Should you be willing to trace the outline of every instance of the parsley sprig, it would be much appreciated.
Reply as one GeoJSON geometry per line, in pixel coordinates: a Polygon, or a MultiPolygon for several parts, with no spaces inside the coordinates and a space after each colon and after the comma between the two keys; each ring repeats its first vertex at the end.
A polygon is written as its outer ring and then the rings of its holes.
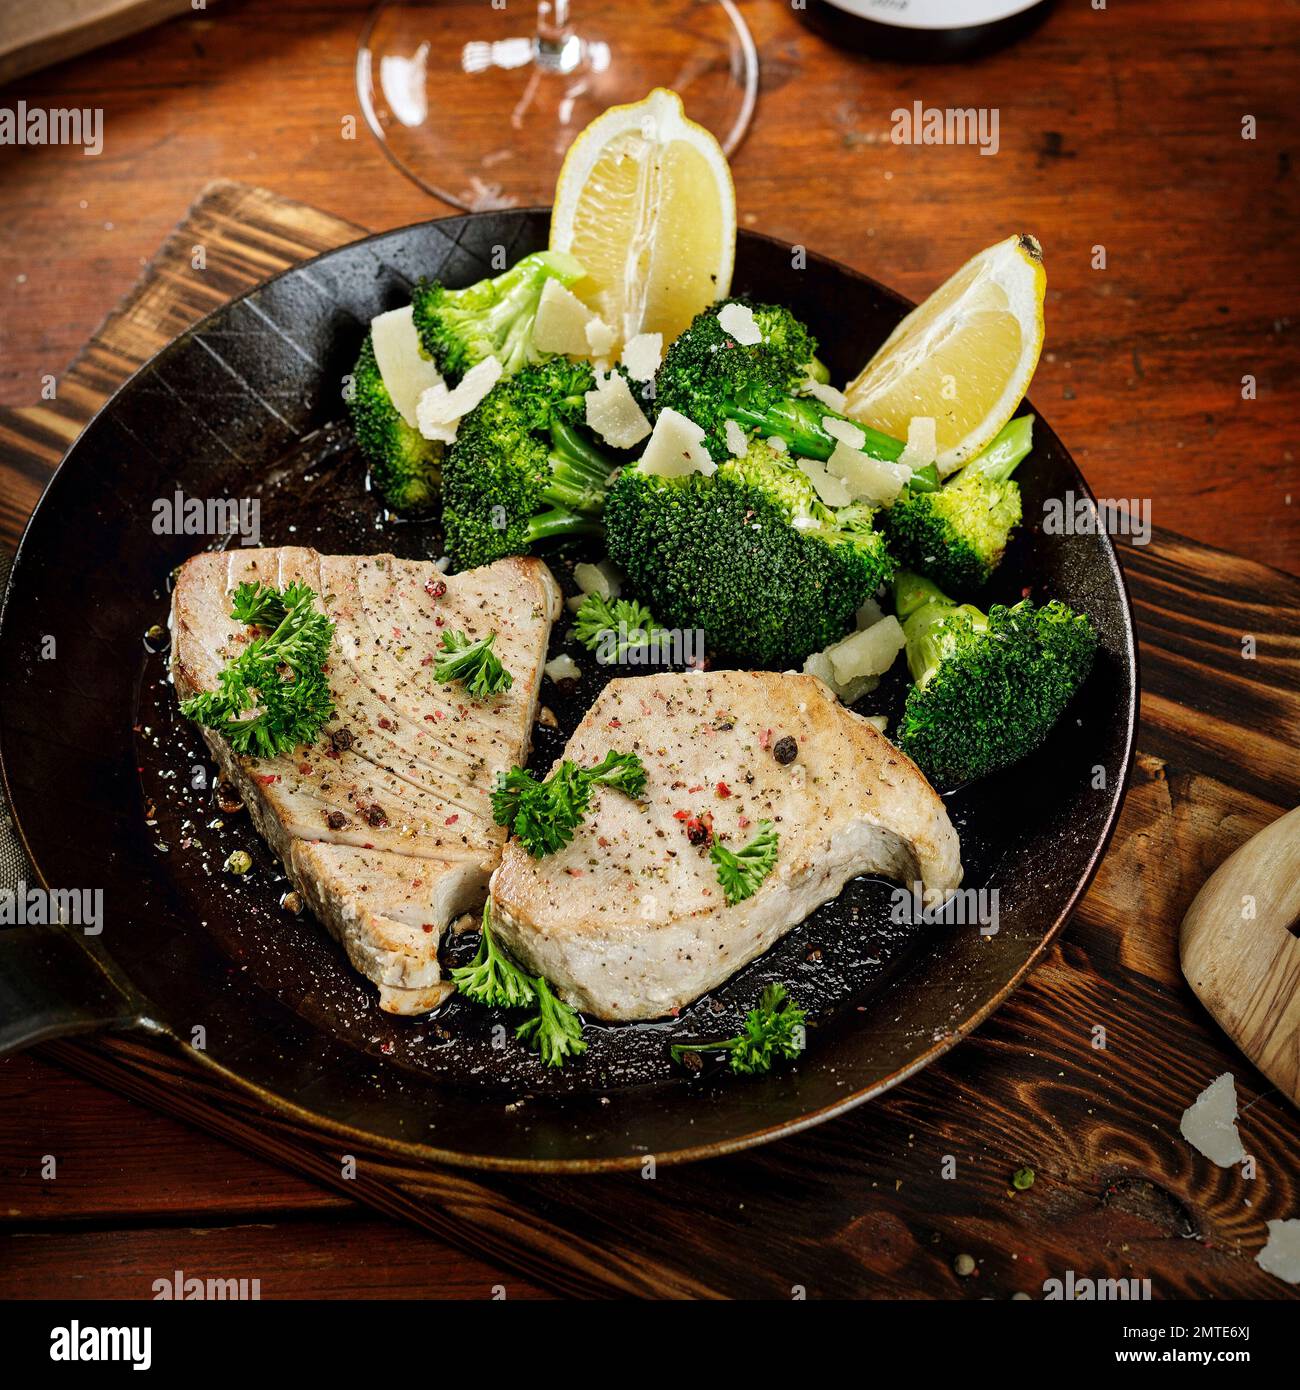
{"type": "Polygon", "coordinates": [[[556,997],[544,978],[530,976],[499,946],[491,929],[491,900],[484,905],[479,948],[471,965],[451,970],[451,978],[467,998],[484,1006],[512,1009],[536,1006],[536,1012],[516,1027],[515,1036],[537,1052],[546,1066],[562,1066],[567,1058],[587,1051],[587,1044],[581,1037],[582,1023],[575,1010],[556,997]]]}
{"type": "Polygon", "coordinates": [[[333,642],[334,624],[315,607],[316,594],[306,583],[295,582],[281,590],[258,582],[244,582],[232,592],[231,618],[239,622],[270,631],[253,639],[219,674],[217,689],[203,692],[180,703],[185,716],[224,736],[236,754],[268,757],[286,754],[301,745],[312,743],[335,711],[323,668],[333,642]]]}
{"type": "Polygon", "coordinates": [[[734,851],[715,841],[710,850],[710,857],[717,869],[717,876],[730,906],[751,897],[774,868],[778,856],[779,836],[770,820],[760,820],[758,833],[750,843],[738,851],[734,851]]]}
{"type": "Polygon", "coordinates": [[[620,660],[630,648],[648,644],[654,635],[664,630],[656,621],[647,607],[635,600],[607,599],[597,593],[588,593],[577,611],[571,636],[590,650],[595,651],[602,646],[607,632],[613,633],[616,639],[612,652],[601,652],[601,659],[608,664],[620,660]]]}
{"type": "Polygon", "coordinates": [[[508,828],[531,856],[541,859],[570,843],[589,806],[593,788],[599,785],[611,787],[634,799],[640,797],[646,786],[646,770],[637,754],[610,752],[597,765],[584,769],[567,758],[544,780],[538,780],[530,771],[516,767],[500,775],[491,799],[495,822],[508,828]]]}
{"type": "Polygon", "coordinates": [[[768,1072],[776,1060],[794,1060],[804,1050],[806,1039],[806,1012],[791,1000],[784,984],[772,983],[764,988],[758,1006],[748,1012],[742,1032],[735,1037],[716,1042],[678,1044],[671,1047],[672,1059],[680,1064],[688,1055],[712,1051],[726,1051],[731,1071],[740,1074],[760,1074],[768,1072]]]}
{"type": "Polygon", "coordinates": [[[509,689],[513,683],[513,677],[504,667],[492,648],[496,637],[495,630],[486,637],[474,642],[462,631],[448,631],[442,635],[442,652],[434,662],[434,678],[445,684],[460,680],[472,697],[485,698],[509,689]]]}

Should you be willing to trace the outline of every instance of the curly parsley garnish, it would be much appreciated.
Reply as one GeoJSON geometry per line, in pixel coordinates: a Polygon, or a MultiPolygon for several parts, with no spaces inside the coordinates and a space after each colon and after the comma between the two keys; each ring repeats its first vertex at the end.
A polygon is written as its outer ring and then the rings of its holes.
{"type": "Polygon", "coordinates": [[[754,894],[775,866],[778,854],[779,836],[770,820],[760,820],[758,833],[750,843],[738,851],[733,851],[715,841],[710,850],[710,857],[716,867],[718,880],[723,889],[729,905],[734,905],[754,894]]]}
{"type": "Polygon", "coordinates": [[[714,1051],[727,1051],[730,1069],[737,1074],[759,1074],[768,1072],[776,1060],[794,1060],[805,1048],[806,1012],[791,1000],[784,984],[772,983],[765,987],[758,1005],[747,1014],[743,1031],[735,1037],[716,1042],[672,1045],[671,1052],[673,1060],[679,1063],[692,1054],[714,1051]]]}
{"type": "Polygon", "coordinates": [[[589,806],[592,790],[597,785],[609,786],[634,799],[643,793],[646,782],[646,771],[637,754],[609,752],[601,762],[586,770],[566,758],[545,780],[539,781],[532,773],[517,767],[501,775],[492,796],[494,820],[509,829],[529,854],[540,859],[570,843],[589,806]]]}
{"type": "Polygon", "coordinates": [[[333,642],[334,624],[315,608],[316,594],[308,585],[296,581],[282,590],[257,582],[244,582],[233,591],[231,617],[239,622],[270,631],[253,639],[219,674],[217,688],[181,701],[184,715],[223,736],[237,754],[274,757],[313,742],[335,711],[323,668],[333,642]]]}
{"type": "Polygon", "coordinates": [[[471,965],[451,970],[451,977],[465,997],[480,1005],[511,1009],[536,1007],[536,1013],[516,1027],[515,1036],[539,1054],[545,1065],[562,1066],[567,1058],[586,1052],[587,1044],[581,1037],[582,1023],[575,1010],[554,995],[545,978],[529,976],[498,944],[491,929],[491,900],[484,905],[479,948],[471,965]]]}
{"type": "Polygon", "coordinates": [[[619,599],[611,600],[590,592],[578,608],[571,634],[574,639],[592,651],[600,650],[600,659],[607,664],[621,660],[630,648],[648,644],[655,635],[664,630],[654,619],[649,609],[637,601],[619,599]],[[607,632],[615,639],[607,649],[607,632]]]}
{"type": "Polygon", "coordinates": [[[448,631],[442,635],[442,651],[434,663],[434,678],[445,684],[460,680],[472,697],[483,698],[508,690],[513,685],[513,677],[504,667],[492,649],[496,636],[495,630],[485,638],[473,642],[463,631],[448,631]]]}

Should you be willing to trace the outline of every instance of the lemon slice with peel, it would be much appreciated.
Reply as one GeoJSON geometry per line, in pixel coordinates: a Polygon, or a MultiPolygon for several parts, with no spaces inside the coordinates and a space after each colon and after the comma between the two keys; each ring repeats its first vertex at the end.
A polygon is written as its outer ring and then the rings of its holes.
{"type": "Polygon", "coordinates": [[[679,95],[657,87],[641,102],[609,108],[592,122],[571,145],[557,182],[549,247],[576,256],[588,273],[573,289],[616,333],[620,345],[642,332],[662,332],[666,345],[704,308],[729,292],[734,262],[736,219],[734,187],[725,155],[711,132],[687,119],[679,95]]]}
{"type": "Polygon", "coordinates": [[[846,413],[860,422],[904,440],[913,417],[931,417],[936,421],[937,467],[943,477],[980,452],[1006,424],[1025,394],[1039,359],[1044,335],[1045,274],[1040,243],[1030,235],[1018,235],[995,244],[975,256],[901,322],[846,391],[846,413]]]}

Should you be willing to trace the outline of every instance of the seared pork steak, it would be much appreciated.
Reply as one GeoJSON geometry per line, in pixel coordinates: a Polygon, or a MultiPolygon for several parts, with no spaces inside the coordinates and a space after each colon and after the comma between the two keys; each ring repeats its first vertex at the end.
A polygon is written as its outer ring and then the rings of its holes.
{"type": "Polygon", "coordinates": [[[564,756],[588,766],[613,749],[639,753],[649,776],[642,802],[599,787],[571,845],[539,861],[511,841],[491,882],[495,931],[526,967],[547,977],[569,1003],[604,1020],[628,1020],[660,1017],[696,998],[754,959],[857,875],[873,873],[944,894],[962,881],[958,839],[942,802],[913,763],[868,722],[844,709],[821,681],[808,675],[722,671],[614,679],[597,699],[571,739],[564,756]],[[780,838],[776,866],[752,897],[729,906],[708,851],[714,839],[737,851],[755,838],[761,820],[771,821],[780,838]]]}
{"type": "Polygon", "coordinates": [[[218,673],[247,640],[247,630],[230,617],[230,593],[239,582],[256,579],[280,588],[297,579],[307,583],[336,627],[326,673],[337,712],[315,743],[273,760],[236,756],[220,736],[203,731],[224,776],[238,787],[252,818],[313,910],[340,941],[354,966],[378,986],[381,1007],[392,1013],[421,1013],[441,1002],[454,987],[441,979],[437,952],[443,930],[454,917],[481,904],[505,835],[492,819],[490,795],[498,773],[526,759],[550,630],[562,607],[559,590],[544,562],[516,557],[454,576],[443,576],[432,564],[381,556],[325,556],[301,547],[202,553],[181,566],[172,598],[173,678],[181,699],[216,686],[218,673]],[[444,632],[464,631],[474,640],[496,631],[495,651],[515,680],[509,690],[481,700],[433,678],[433,664],[444,632]]]}

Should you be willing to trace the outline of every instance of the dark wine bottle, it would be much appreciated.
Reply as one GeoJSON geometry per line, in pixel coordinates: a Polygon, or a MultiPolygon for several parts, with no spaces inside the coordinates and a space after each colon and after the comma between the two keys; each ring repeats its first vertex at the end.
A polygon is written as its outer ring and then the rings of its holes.
{"type": "Polygon", "coordinates": [[[951,62],[973,57],[1009,44],[1030,31],[1045,17],[1055,0],[789,0],[797,17],[833,44],[878,58],[909,62],[951,62]]]}

